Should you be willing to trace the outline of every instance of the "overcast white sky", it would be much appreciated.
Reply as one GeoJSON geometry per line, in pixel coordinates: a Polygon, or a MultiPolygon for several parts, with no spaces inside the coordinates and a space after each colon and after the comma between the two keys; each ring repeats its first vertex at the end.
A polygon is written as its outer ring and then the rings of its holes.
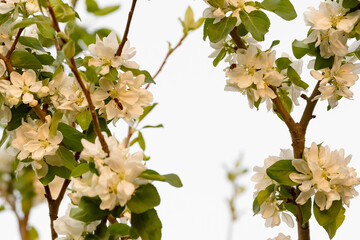
{"type": "MultiPolygon", "coordinates": [[[[272,113],[266,111],[263,105],[259,111],[249,109],[246,98],[240,94],[224,91],[225,79],[223,69],[227,65],[212,66],[212,60],[207,57],[212,51],[208,42],[202,41],[202,29],[188,36],[181,48],[172,55],[162,73],[156,78],[157,85],[150,88],[159,105],[146,119],[146,124],[164,123],[165,128],[144,131],[147,147],[146,153],[152,157],[148,166],[162,173],[176,172],[181,178],[185,187],[181,189],[173,188],[165,184],[157,184],[163,202],[157,209],[163,224],[163,240],[199,239],[220,240],[226,239],[229,216],[226,200],[232,191],[226,181],[224,165],[230,165],[243,153],[244,163],[251,171],[254,165],[263,165],[263,159],[270,155],[278,155],[281,148],[290,148],[290,137],[285,125],[272,113]]],[[[183,16],[189,4],[194,10],[197,19],[206,6],[201,0],[177,0],[165,1],[153,0],[151,1],[138,1],[129,37],[132,46],[137,48],[136,60],[142,68],[155,73],[167,51],[167,41],[175,44],[182,35],[182,30],[177,18],[183,16]]],[[[335,110],[326,111],[327,103],[321,102],[315,110],[316,118],[310,122],[307,137],[307,147],[313,142],[328,144],[332,150],[344,148],[346,154],[353,154],[352,166],[360,170],[359,125],[360,120],[359,107],[359,86],[353,88],[355,101],[343,100],[335,110]]],[[[265,228],[263,219],[259,216],[251,216],[253,184],[250,182],[251,172],[241,180],[248,189],[238,202],[237,207],[242,213],[241,218],[235,225],[233,240],[248,239],[264,240],[270,237],[275,237],[280,231],[297,239],[296,227],[291,229],[284,224],[275,228],[265,228]]],[[[263,45],[266,49],[275,38],[281,40],[281,44],[275,48],[279,56],[283,52],[291,53],[291,42],[295,39],[304,39],[309,28],[303,25],[302,13],[311,5],[318,5],[319,1],[302,0],[304,1],[292,1],[300,17],[291,22],[286,22],[269,12],[272,25],[263,45]]],[[[90,16],[83,19],[84,24],[89,24],[94,27],[105,26],[113,28],[122,33],[125,26],[128,11],[131,1],[121,1],[121,10],[102,21],[90,16]]],[[[360,199],[351,200],[351,209],[347,209],[345,222],[333,239],[352,239],[360,233],[357,225],[360,208],[360,199]]],[[[41,239],[50,239],[47,216],[47,206],[43,204],[33,210],[30,222],[40,231],[41,239]]],[[[15,218],[9,213],[0,213],[1,234],[7,239],[17,239],[17,229],[15,218]]],[[[327,239],[327,233],[311,218],[311,239],[327,239]]],[[[304,66],[302,78],[313,86],[315,83],[304,66]]],[[[121,126],[115,135],[120,139],[125,138],[126,131],[121,126]]],[[[295,110],[294,116],[297,120],[304,104],[295,110]]]]}

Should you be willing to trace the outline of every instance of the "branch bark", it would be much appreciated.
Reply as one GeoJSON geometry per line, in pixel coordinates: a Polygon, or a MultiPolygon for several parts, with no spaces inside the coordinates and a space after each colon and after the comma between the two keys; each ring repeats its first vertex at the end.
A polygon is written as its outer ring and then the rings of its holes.
{"type": "Polygon", "coordinates": [[[133,0],[131,8],[129,12],[128,17],[127,23],[124,34],[118,49],[115,55],[116,56],[121,56],[122,51],[125,44],[128,39],[128,35],[130,28],[132,18],[135,8],[137,1],[138,0],[133,0]]]}

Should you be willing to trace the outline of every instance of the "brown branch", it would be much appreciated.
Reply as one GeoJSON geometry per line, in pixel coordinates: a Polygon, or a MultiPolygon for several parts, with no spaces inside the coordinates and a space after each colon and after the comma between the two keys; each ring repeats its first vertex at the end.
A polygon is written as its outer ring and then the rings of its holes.
{"type": "Polygon", "coordinates": [[[85,96],[88,103],[92,118],[94,130],[99,139],[100,142],[105,153],[110,154],[110,152],[107,144],[103,135],[102,135],[100,126],[96,111],[95,112],[95,107],[92,100],[90,92],[87,88],[83,82],[76,66],[76,64],[74,59],[73,56],[70,60],[69,58],[70,63],[69,66],[73,73],[74,73],[75,77],[81,88],[85,96]]]}
{"type": "Polygon", "coordinates": [[[129,143],[132,136],[134,132],[131,126],[129,126],[128,129],[128,133],[125,144],[125,148],[129,147],[129,143]]]}
{"type": "Polygon", "coordinates": [[[53,27],[56,31],[57,32],[61,32],[58,22],[56,18],[56,16],[51,4],[49,1],[50,0],[46,0],[47,7],[49,11],[50,16],[51,15],[53,22],[53,27]]]}
{"type": "Polygon", "coordinates": [[[18,31],[18,32],[14,41],[6,56],[7,59],[10,59],[12,53],[13,53],[18,42],[22,32],[23,32],[24,28],[20,28],[18,31]]]}
{"type": "Polygon", "coordinates": [[[230,33],[230,35],[234,41],[238,48],[244,49],[248,49],[247,48],[240,36],[239,36],[237,32],[237,28],[235,27],[230,33]]]}
{"type": "Polygon", "coordinates": [[[14,71],[14,70],[9,59],[0,53],[0,59],[4,61],[6,67],[9,74],[10,76],[10,73],[14,71]]]}
{"type": "Polygon", "coordinates": [[[36,114],[40,119],[43,123],[44,122],[46,121],[46,116],[47,116],[46,112],[45,112],[41,109],[39,105],[35,105],[37,106],[33,107],[33,109],[36,114]]]}
{"type": "Polygon", "coordinates": [[[136,7],[137,0],[133,0],[131,8],[129,12],[128,17],[127,23],[124,34],[118,49],[115,55],[116,56],[121,56],[122,51],[125,44],[128,38],[128,34],[130,29],[131,22],[134,10],[135,10],[135,5],[136,7]]]}
{"type": "Polygon", "coordinates": [[[295,122],[291,116],[286,109],[278,95],[276,91],[276,87],[272,86],[269,87],[272,89],[276,96],[276,98],[272,99],[271,99],[276,108],[277,113],[279,113],[283,119],[285,123],[288,127],[290,131],[295,128],[295,122]]]}
{"type": "Polygon", "coordinates": [[[308,125],[310,121],[313,117],[313,112],[318,101],[318,99],[314,100],[313,99],[320,94],[319,88],[320,82],[320,80],[316,85],[310,97],[306,99],[307,103],[307,104],[303,113],[300,123],[306,132],[306,130],[308,125]]]}

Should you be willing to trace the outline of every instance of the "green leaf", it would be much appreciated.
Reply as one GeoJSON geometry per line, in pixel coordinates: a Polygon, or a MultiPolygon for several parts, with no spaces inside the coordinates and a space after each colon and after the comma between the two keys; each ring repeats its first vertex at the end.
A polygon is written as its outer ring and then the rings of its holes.
{"type": "Polygon", "coordinates": [[[38,240],[39,238],[39,236],[37,230],[33,227],[31,227],[29,231],[28,229],[29,240],[38,240]]]}
{"type": "Polygon", "coordinates": [[[330,67],[333,65],[334,61],[334,56],[331,57],[327,59],[325,59],[320,55],[320,51],[318,48],[315,62],[314,69],[317,70],[318,70],[330,67]]]}
{"type": "Polygon", "coordinates": [[[249,13],[248,13],[244,11],[240,11],[240,16],[241,20],[245,27],[252,35],[255,40],[260,41],[264,41],[265,37],[264,38],[265,34],[269,31],[270,23],[270,21],[265,13],[262,12],[258,10],[256,10],[249,13]]]}
{"type": "Polygon", "coordinates": [[[290,66],[287,69],[287,75],[292,83],[304,89],[305,91],[309,86],[309,85],[303,81],[301,79],[299,75],[295,70],[295,69],[290,66]]]}
{"type": "MultiPolygon", "coordinates": [[[[237,31],[238,35],[242,37],[246,35],[248,32],[243,24],[241,24],[237,27],[237,31]]],[[[273,42],[277,41],[279,40],[276,40],[273,42]]]]}
{"type": "Polygon", "coordinates": [[[218,55],[216,57],[213,61],[213,66],[216,67],[222,59],[224,59],[226,55],[226,49],[224,48],[222,48],[218,55]]]}
{"type": "Polygon", "coordinates": [[[296,170],[292,164],[292,160],[279,160],[272,165],[268,168],[267,168],[266,172],[269,177],[274,180],[280,184],[288,186],[294,186],[298,185],[298,184],[290,180],[289,176],[291,172],[296,172],[296,170]]]}
{"type": "Polygon", "coordinates": [[[58,128],[58,129],[63,135],[63,143],[65,146],[65,147],[69,149],[77,152],[81,152],[83,150],[83,146],[81,142],[81,139],[86,137],[86,135],[80,132],[74,128],[68,125],[63,123],[59,123],[58,128]]]}
{"type": "Polygon", "coordinates": [[[273,192],[275,187],[275,184],[272,184],[270,185],[265,189],[259,192],[257,196],[258,201],[259,205],[262,205],[266,200],[273,192]]]}
{"type": "Polygon", "coordinates": [[[142,115],[139,117],[138,122],[140,123],[151,111],[155,108],[158,103],[154,103],[150,106],[143,107],[144,110],[142,115]]]}
{"type": "Polygon", "coordinates": [[[302,226],[305,227],[305,224],[309,222],[309,220],[311,217],[311,212],[312,204],[311,197],[304,205],[300,205],[301,210],[302,212],[303,222],[302,226]]]}
{"type": "Polygon", "coordinates": [[[165,178],[165,182],[166,182],[175,187],[179,188],[183,186],[183,185],[179,177],[175,174],[164,174],[166,175],[161,175],[165,178]]]}
{"type": "Polygon", "coordinates": [[[216,43],[223,39],[227,37],[229,33],[233,30],[236,25],[237,19],[233,17],[227,17],[225,18],[224,18],[219,22],[215,24],[211,23],[208,23],[207,26],[207,33],[211,42],[216,43]]]}
{"type": "Polygon", "coordinates": [[[292,4],[289,0],[264,0],[261,4],[261,6],[265,9],[273,12],[285,20],[292,20],[296,18],[297,16],[296,12],[292,4]]]}
{"type": "Polygon", "coordinates": [[[215,19],[213,18],[206,18],[204,23],[203,32],[203,40],[205,41],[208,36],[208,27],[213,23],[215,19]]]}
{"type": "Polygon", "coordinates": [[[139,145],[143,151],[145,150],[146,146],[145,141],[141,132],[139,130],[137,140],[139,144],[139,145]]]}
{"type": "MultiPolygon", "coordinates": [[[[100,126],[102,132],[106,132],[108,136],[110,136],[112,135],[110,129],[109,131],[108,125],[105,119],[103,118],[99,118],[99,122],[100,126]]],[[[97,136],[95,132],[93,126],[93,124],[92,121],[87,131],[87,137],[86,137],[89,141],[93,142],[97,136]]]]}
{"type": "Polygon", "coordinates": [[[45,52],[45,51],[40,42],[37,38],[30,37],[24,36],[20,36],[19,39],[19,41],[22,45],[30,47],[34,49],[39,50],[45,52]]]}
{"type": "Polygon", "coordinates": [[[114,5],[112,6],[108,6],[97,10],[92,13],[97,16],[102,16],[107,15],[119,9],[120,6],[118,5],[114,5]]]}
{"type": "Polygon", "coordinates": [[[280,71],[289,67],[292,62],[288,57],[280,57],[282,58],[278,58],[275,62],[277,66],[280,71]]]}
{"type": "Polygon", "coordinates": [[[132,72],[134,76],[139,76],[137,75],[144,74],[145,76],[145,82],[148,83],[152,83],[156,84],[149,72],[145,70],[134,69],[128,68],[124,66],[121,66],[120,69],[125,72],[130,71],[132,72]]]}
{"type": "MultiPolygon", "coordinates": [[[[46,65],[52,65],[54,63],[55,59],[49,54],[42,54],[38,55],[35,53],[33,53],[35,57],[39,60],[41,64],[46,65]]],[[[43,73],[42,71],[41,75],[43,73]]]]}
{"type": "Polygon", "coordinates": [[[76,178],[81,176],[83,174],[89,171],[90,171],[89,164],[87,163],[81,163],[81,164],[74,168],[71,173],[71,176],[76,178]]]}
{"type": "Polygon", "coordinates": [[[291,99],[288,95],[281,95],[279,96],[288,113],[290,113],[291,112],[293,103],[291,99]]]}
{"type": "Polygon", "coordinates": [[[47,174],[43,177],[39,179],[40,182],[45,186],[46,186],[51,182],[53,181],[55,177],[55,173],[53,168],[49,165],[47,166],[49,166],[47,174]]]}
{"type": "MultiPolygon", "coordinates": [[[[76,13],[68,4],[64,4],[61,0],[60,2],[53,4],[52,5],[55,13],[56,19],[60,22],[68,22],[75,19],[76,15],[76,13]]],[[[51,0],[50,2],[56,2],[52,0],[51,0]]]]}
{"type": "Polygon", "coordinates": [[[58,125],[60,121],[62,118],[63,114],[60,110],[56,110],[53,115],[51,121],[49,136],[51,137],[55,137],[57,133],[57,131],[58,125]]]}
{"type": "Polygon", "coordinates": [[[35,24],[37,25],[37,26],[41,35],[45,38],[50,39],[54,39],[55,37],[56,32],[54,28],[47,23],[39,22],[35,24]]]}
{"type": "Polygon", "coordinates": [[[93,66],[89,66],[88,68],[87,66],[85,73],[84,71],[85,75],[85,78],[88,82],[97,84],[99,80],[97,71],[97,68],[93,66]]]}
{"type": "Polygon", "coordinates": [[[92,117],[90,112],[89,110],[85,110],[85,111],[79,113],[76,117],[76,121],[80,126],[82,129],[83,130],[87,130],[89,127],[92,121],[92,117]]]}
{"type": "Polygon", "coordinates": [[[225,1],[223,0],[209,0],[207,1],[208,3],[209,4],[215,8],[223,8],[225,4],[225,1]]]}
{"type": "Polygon", "coordinates": [[[303,43],[303,41],[294,40],[292,44],[292,48],[294,56],[298,59],[300,59],[305,55],[310,52],[310,48],[308,44],[303,43]]]}
{"type": "Polygon", "coordinates": [[[342,206],[342,200],[332,201],[332,206],[327,210],[325,210],[321,211],[319,206],[315,203],[313,205],[313,209],[314,215],[316,219],[320,226],[325,226],[330,224],[335,221],[336,221],[336,217],[337,217],[342,206]]]}
{"type": "Polygon", "coordinates": [[[274,40],[271,45],[269,49],[265,51],[269,51],[273,49],[272,48],[280,44],[280,40],[274,40]]]}
{"type": "Polygon", "coordinates": [[[22,121],[22,119],[26,119],[26,117],[31,109],[27,104],[22,104],[14,108],[13,106],[11,109],[11,119],[6,128],[9,131],[15,130],[17,128],[21,125],[22,121]]]}
{"type": "Polygon", "coordinates": [[[13,52],[10,58],[10,61],[13,67],[18,68],[29,69],[33,69],[35,70],[40,69],[43,67],[40,61],[32,54],[28,52],[24,51],[16,51],[14,52],[13,52]]]}
{"type": "Polygon", "coordinates": [[[101,201],[99,197],[92,198],[85,196],[83,196],[80,201],[78,205],[79,208],[72,208],[70,211],[70,217],[83,222],[90,222],[102,219],[103,217],[108,215],[110,211],[106,210],[101,210],[99,207],[101,203],[101,201]]]}
{"type": "Polygon", "coordinates": [[[357,0],[343,0],[342,4],[343,8],[352,8],[356,7],[359,3],[359,1],[357,0]]]}
{"type": "Polygon", "coordinates": [[[135,193],[127,203],[127,206],[132,212],[137,213],[142,213],[147,211],[151,209],[160,204],[160,198],[158,193],[155,187],[151,184],[145,184],[147,185],[142,185],[138,188],[136,189],[135,193]]]}
{"type": "Polygon", "coordinates": [[[139,234],[141,236],[142,240],[160,240],[161,238],[161,231],[162,225],[160,219],[159,219],[155,209],[151,209],[144,213],[140,214],[132,213],[131,218],[131,224],[136,230],[139,234]]]}
{"type": "Polygon", "coordinates": [[[56,152],[56,154],[61,160],[64,166],[70,170],[74,170],[74,168],[78,165],[76,161],[73,153],[68,150],[68,149],[63,146],[60,146],[56,152]]]}
{"type": "Polygon", "coordinates": [[[153,126],[155,125],[147,125],[143,127],[143,129],[148,128],[164,128],[163,124],[159,124],[157,125],[153,126]]]}
{"type": "Polygon", "coordinates": [[[49,172],[51,168],[52,171],[55,175],[65,179],[70,179],[71,173],[71,171],[67,168],[62,166],[62,167],[53,166],[49,165],[49,172]]]}
{"type": "Polygon", "coordinates": [[[69,59],[75,56],[75,45],[74,41],[71,40],[67,42],[63,47],[64,54],[67,59],[69,59]]]}
{"type": "Polygon", "coordinates": [[[261,207],[258,201],[257,197],[256,197],[253,202],[253,211],[254,215],[255,215],[260,212],[260,207],[261,207]]]}
{"type": "Polygon", "coordinates": [[[36,23],[40,21],[35,17],[31,17],[33,18],[25,18],[20,22],[15,24],[11,29],[13,30],[19,28],[24,28],[36,23]]]}
{"type": "Polygon", "coordinates": [[[183,186],[181,181],[179,177],[175,174],[171,174],[161,175],[155,171],[153,170],[148,169],[141,173],[139,177],[142,178],[150,180],[154,180],[159,181],[166,182],[175,187],[179,187],[178,188],[183,186]]]}
{"type": "Polygon", "coordinates": [[[328,225],[324,226],[324,228],[327,232],[329,236],[330,240],[331,239],[335,236],[337,229],[341,226],[345,219],[345,209],[346,208],[342,207],[341,208],[335,220],[336,221],[334,221],[328,225]]]}
{"type": "Polygon", "coordinates": [[[297,212],[296,207],[293,203],[289,202],[290,203],[285,203],[284,205],[287,210],[293,214],[296,219],[297,216],[297,212]]]}
{"type": "Polygon", "coordinates": [[[254,198],[253,205],[253,210],[255,216],[260,210],[260,207],[267,198],[273,193],[275,186],[275,184],[271,184],[273,185],[269,185],[266,189],[260,191],[255,199],[254,198]]]}
{"type": "Polygon", "coordinates": [[[113,235],[113,234],[117,234],[122,237],[131,235],[130,234],[130,229],[131,229],[128,225],[121,223],[116,223],[111,225],[108,227],[109,233],[113,235]]]}

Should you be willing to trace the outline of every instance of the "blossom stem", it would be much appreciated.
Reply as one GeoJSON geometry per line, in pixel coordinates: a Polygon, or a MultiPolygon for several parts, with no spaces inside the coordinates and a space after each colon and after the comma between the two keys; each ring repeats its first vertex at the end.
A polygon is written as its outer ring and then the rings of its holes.
{"type": "Polygon", "coordinates": [[[122,51],[125,44],[128,38],[128,35],[130,28],[132,18],[135,8],[137,1],[138,0],[133,0],[132,3],[132,5],[128,15],[127,25],[126,26],[124,34],[118,49],[115,55],[116,56],[121,56],[122,51]]]}
{"type": "Polygon", "coordinates": [[[10,59],[11,56],[14,51],[16,46],[18,42],[22,32],[23,32],[24,28],[20,28],[18,31],[18,32],[14,41],[6,56],[7,59],[10,59]]]}
{"type": "MultiPolygon", "coordinates": [[[[76,79],[80,86],[85,96],[89,106],[89,108],[92,118],[94,130],[99,139],[100,142],[105,153],[109,154],[110,152],[107,144],[103,135],[102,135],[100,126],[98,118],[96,113],[94,104],[93,104],[90,92],[85,85],[82,80],[75,63],[74,57],[73,57],[69,59],[68,59],[70,64],[69,65],[70,68],[74,74],[76,79]]],[[[54,29],[58,32],[60,32],[60,30],[58,22],[57,22],[55,14],[50,2],[47,0],[47,5],[48,9],[53,21],[53,25],[54,29]]]]}
{"type": "Polygon", "coordinates": [[[240,36],[239,36],[237,32],[237,28],[235,27],[230,33],[230,35],[234,41],[238,48],[244,49],[248,49],[247,48],[240,36]]]}
{"type": "Polygon", "coordinates": [[[45,119],[47,114],[38,106],[40,105],[35,105],[37,106],[33,107],[33,109],[36,114],[40,119],[43,123],[44,122],[47,120],[45,119]]]}
{"type": "Polygon", "coordinates": [[[89,108],[92,118],[94,130],[100,141],[103,151],[109,155],[110,153],[108,146],[103,135],[102,135],[100,126],[96,111],[95,112],[95,107],[92,101],[91,95],[89,90],[87,88],[83,82],[76,66],[76,64],[74,59],[73,56],[70,60],[70,62],[69,66],[72,71],[74,74],[85,96],[89,106],[89,108]]]}

